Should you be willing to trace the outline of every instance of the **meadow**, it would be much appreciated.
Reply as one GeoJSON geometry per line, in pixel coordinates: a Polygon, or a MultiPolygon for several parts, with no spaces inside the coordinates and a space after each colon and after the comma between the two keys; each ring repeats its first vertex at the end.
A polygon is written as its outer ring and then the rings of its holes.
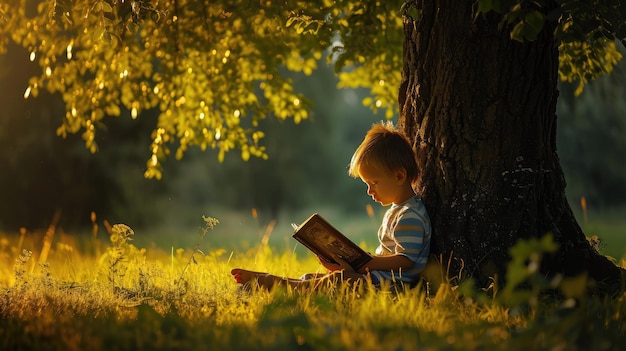
{"type": "MultiPolygon", "coordinates": [[[[424,285],[398,292],[341,286],[311,294],[281,289],[270,291],[241,288],[228,273],[234,267],[245,267],[287,276],[298,276],[305,272],[320,272],[320,266],[310,253],[293,247],[286,236],[277,234],[274,222],[258,225],[246,244],[231,248],[226,239],[228,232],[233,243],[242,241],[242,233],[235,228],[220,229],[221,219],[204,217],[197,231],[183,240],[184,244],[164,249],[126,225],[94,225],[90,235],[73,236],[51,227],[47,231],[0,234],[0,350],[366,350],[622,350],[626,342],[626,296],[607,298],[585,295],[586,277],[546,281],[527,264],[551,246],[548,238],[519,244],[515,249],[510,271],[527,284],[524,290],[513,284],[502,287],[494,286],[485,291],[473,288],[470,280],[458,286],[445,282],[438,285],[424,285]],[[554,288],[561,288],[564,296],[554,297],[554,288]]],[[[612,248],[621,243],[617,232],[603,244],[612,248]]],[[[615,225],[615,221],[606,226],[590,221],[600,232],[615,225]]],[[[357,225],[343,222],[342,229],[357,225]]],[[[615,263],[625,266],[623,257],[615,263]]],[[[365,248],[373,243],[363,240],[365,248]]],[[[366,221],[364,227],[376,225],[366,221]]]]}

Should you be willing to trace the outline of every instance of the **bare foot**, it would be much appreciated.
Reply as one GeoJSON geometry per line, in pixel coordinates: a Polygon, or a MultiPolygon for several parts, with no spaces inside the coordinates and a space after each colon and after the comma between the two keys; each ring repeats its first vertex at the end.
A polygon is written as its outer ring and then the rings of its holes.
{"type": "Polygon", "coordinates": [[[258,276],[266,275],[266,273],[257,272],[236,268],[231,270],[231,272],[238,284],[245,284],[253,280],[258,280],[258,276]]]}

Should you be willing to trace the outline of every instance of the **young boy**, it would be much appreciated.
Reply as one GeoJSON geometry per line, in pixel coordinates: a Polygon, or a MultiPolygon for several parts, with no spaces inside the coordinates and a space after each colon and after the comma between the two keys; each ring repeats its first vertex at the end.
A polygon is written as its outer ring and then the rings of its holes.
{"type": "Polygon", "coordinates": [[[379,244],[372,259],[357,271],[353,270],[346,262],[336,257],[338,264],[330,263],[320,259],[321,264],[331,272],[327,274],[305,274],[302,279],[285,278],[265,273],[233,268],[231,272],[238,283],[245,284],[255,281],[262,287],[269,289],[278,284],[287,284],[295,288],[316,287],[325,282],[335,284],[342,280],[354,283],[370,279],[375,287],[386,281],[390,285],[402,284],[411,285],[419,281],[419,274],[426,265],[430,247],[431,229],[429,216],[420,198],[414,191],[412,186],[419,176],[414,153],[408,140],[394,128],[391,122],[382,122],[372,126],[353,155],[348,172],[351,176],[360,178],[367,186],[367,193],[377,202],[385,206],[391,205],[384,217],[378,232],[379,244]]]}

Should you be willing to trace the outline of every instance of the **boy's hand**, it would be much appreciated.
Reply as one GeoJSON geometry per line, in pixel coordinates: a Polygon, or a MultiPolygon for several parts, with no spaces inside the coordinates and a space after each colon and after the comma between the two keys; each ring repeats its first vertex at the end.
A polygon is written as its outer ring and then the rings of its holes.
{"type": "Polygon", "coordinates": [[[321,256],[317,256],[318,259],[321,264],[330,271],[341,270],[341,266],[335,262],[331,262],[329,261],[325,258],[321,256]]]}
{"type": "Polygon", "coordinates": [[[338,257],[334,257],[336,263],[332,262],[330,262],[319,256],[318,257],[318,258],[321,264],[331,272],[344,270],[347,271],[354,271],[354,270],[347,262],[342,259],[338,257]]]}

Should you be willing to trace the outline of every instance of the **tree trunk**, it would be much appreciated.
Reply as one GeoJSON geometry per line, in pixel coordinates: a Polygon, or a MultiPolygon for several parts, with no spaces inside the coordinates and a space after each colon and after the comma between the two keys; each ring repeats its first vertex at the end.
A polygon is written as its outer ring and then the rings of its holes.
{"type": "Polygon", "coordinates": [[[508,28],[498,29],[500,16],[491,15],[475,17],[472,0],[417,0],[407,13],[419,13],[417,18],[405,17],[404,63],[402,81],[399,93],[400,116],[399,127],[413,140],[421,173],[416,189],[426,203],[433,225],[432,254],[441,259],[451,276],[469,275],[485,286],[495,275],[503,279],[511,248],[519,239],[538,238],[551,232],[559,247],[558,252],[542,260],[545,274],[562,273],[573,276],[586,271],[596,281],[618,287],[622,271],[592,248],[575,219],[565,195],[565,180],[556,151],[556,115],[558,67],[558,51],[553,38],[553,26],[547,25],[536,41],[522,43],[511,40],[508,28]]]}

